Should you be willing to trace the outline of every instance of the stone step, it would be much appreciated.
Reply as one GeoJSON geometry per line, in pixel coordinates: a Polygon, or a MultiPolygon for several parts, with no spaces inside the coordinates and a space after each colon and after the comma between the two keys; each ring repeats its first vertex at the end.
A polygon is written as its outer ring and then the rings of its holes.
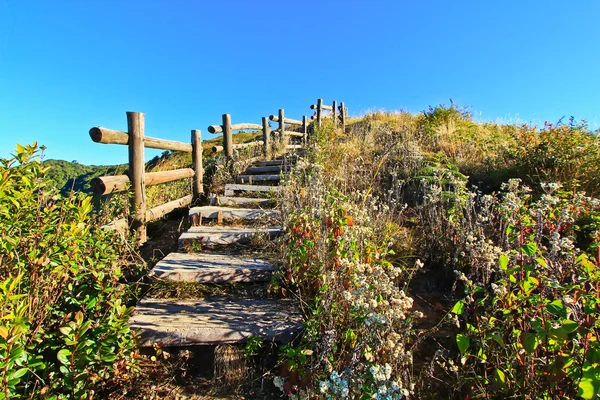
{"type": "Polygon", "coordinates": [[[274,201],[270,199],[262,198],[233,197],[223,196],[215,196],[210,199],[210,204],[214,206],[232,206],[255,207],[253,208],[259,207],[263,208],[266,207],[270,207],[274,205],[274,201]]]}
{"type": "Polygon", "coordinates": [[[278,192],[282,190],[282,188],[277,186],[259,185],[234,184],[226,184],[224,192],[225,196],[232,196],[235,191],[250,192],[278,192]]]}
{"type": "Polygon", "coordinates": [[[277,266],[265,260],[245,257],[224,253],[181,253],[173,252],[157,263],[151,272],[158,278],[174,281],[204,283],[232,283],[266,281],[270,279],[277,266]]]}
{"type": "Polygon", "coordinates": [[[251,184],[259,182],[268,182],[279,183],[282,177],[278,174],[265,174],[263,175],[238,175],[236,178],[236,183],[241,184],[251,184]]]}
{"type": "Polygon", "coordinates": [[[249,209],[228,207],[211,206],[203,206],[199,207],[194,207],[189,210],[189,216],[193,222],[199,219],[201,213],[202,218],[211,219],[218,219],[218,213],[221,212],[222,218],[225,221],[245,220],[250,221],[274,219],[280,219],[280,212],[276,210],[249,209]]]}
{"type": "MultiPolygon", "coordinates": [[[[247,175],[253,174],[274,173],[280,174],[283,169],[284,169],[284,165],[274,165],[272,166],[265,166],[251,167],[247,168],[244,174],[249,174],[247,175]]],[[[290,168],[285,168],[288,169],[290,168]]]]}
{"type": "Polygon", "coordinates": [[[240,243],[248,243],[254,235],[265,236],[271,239],[281,235],[284,231],[278,226],[263,228],[239,227],[223,226],[198,226],[190,228],[187,232],[181,234],[178,241],[179,249],[196,242],[208,247],[230,245],[240,243]]]}
{"type": "Polygon", "coordinates": [[[165,346],[183,346],[231,343],[242,343],[252,336],[259,336],[265,340],[274,340],[284,344],[291,341],[302,328],[302,317],[291,303],[281,301],[244,299],[238,300],[208,299],[198,300],[152,299],[146,298],[139,302],[129,323],[132,328],[139,329],[141,345],[147,347],[152,346],[156,343],[165,346]]]}

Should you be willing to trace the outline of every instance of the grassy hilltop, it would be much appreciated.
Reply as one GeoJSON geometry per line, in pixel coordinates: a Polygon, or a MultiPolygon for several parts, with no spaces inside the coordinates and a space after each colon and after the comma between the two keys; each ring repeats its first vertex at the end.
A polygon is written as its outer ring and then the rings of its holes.
{"type": "MultiPolygon", "coordinates": [[[[285,182],[281,206],[286,234],[281,243],[284,265],[270,284],[270,292],[300,301],[307,328],[299,341],[278,349],[277,369],[260,371],[241,382],[261,382],[282,398],[351,399],[597,398],[600,387],[600,175],[600,144],[597,132],[574,120],[539,127],[476,122],[467,111],[453,105],[433,107],[421,113],[377,112],[350,119],[345,133],[328,120],[312,134],[306,152],[285,182]]],[[[129,312],[122,304],[132,304],[138,283],[125,279],[147,271],[128,241],[96,228],[100,224],[84,194],[48,197],[60,183],[72,178],[77,166],[53,161],[43,166],[32,161],[35,148],[21,148],[15,161],[4,160],[0,175],[1,278],[0,297],[0,390],[6,396],[106,397],[116,393],[125,398],[153,397],[158,386],[175,398],[198,382],[186,373],[192,353],[156,349],[156,355],[140,355],[125,322],[129,312]]],[[[234,172],[208,150],[214,142],[205,142],[206,186],[215,192],[234,172]]],[[[189,182],[148,188],[148,199],[152,205],[189,193],[189,182]]],[[[147,164],[149,170],[182,168],[191,165],[190,154],[167,153],[147,164]]],[[[258,355],[261,346],[254,341],[241,353],[258,355]]],[[[255,356],[248,356],[248,366],[260,367],[255,356]]],[[[87,177],[99,171],[80,168],[87,177]]],[[[195,389],[194,398],[210,398],[195,389]]],[[[236,391],[247,396],[247,388],[241,385],[236,391]]],[[[250,139],[238,136],[236,143],[250,139]]]]}

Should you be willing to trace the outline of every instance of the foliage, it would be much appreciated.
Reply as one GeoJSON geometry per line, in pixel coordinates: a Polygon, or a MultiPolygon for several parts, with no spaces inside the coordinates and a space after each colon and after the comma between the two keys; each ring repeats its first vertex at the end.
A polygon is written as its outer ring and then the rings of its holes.
{"type": "Polygon", "coordinates": [[[119,282],[135,262],[128,254],[129,244],[115,233],[100,229],[93,219],[91,198],[76,192],[64,198],[48,187],[45,175],[49,168],[35,158],[39,151],[35,143],[30,146],[18,146],[14,158],[1,160],[0,173],[0,229],[2,236],[0,243],[0,367],[0,398],[38,397],[61,398],[90,398],[131,377],[136,371],[134,338],[126,323],[130,310],[125,304],[127,297],[127,287],[119,282]]]}

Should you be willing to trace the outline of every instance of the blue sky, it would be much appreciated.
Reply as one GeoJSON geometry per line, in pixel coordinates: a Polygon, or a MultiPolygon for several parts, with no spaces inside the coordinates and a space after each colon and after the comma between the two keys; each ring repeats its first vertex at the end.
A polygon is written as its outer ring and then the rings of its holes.
{"type": "MultiPolygon", "coordinates": [[[[477,119],[527,122],[554,121],[568,115],[587,120],[593,130],[600,126],[600,33],[597,22],[600,11],[600,1],[405,1],[365,0],[183,1],[70,0],[54,1],[0,0],[0,157],[9,156],[16,144],[36,141],[47,146],[47,157],[78,161],[87,164],[125,163],[128,155],[125,146],[95,144],[88,138],[89,127],[98,126],[126,130],[126,110],[146,113],[146,135],[187,142],[191,129],[201,129],[205,138],[213,136],[206,131],[207,125],[219,123],[223,113],[231,113],[233,122],[260,122],[260,118],[285,107],[286,115],[299,120],[317,98],[345,101],[352,116],[373,109],[421,111],[432,105],[453,102],[471,108],[477,119]]],[[[147,151],[148,159],[160,152],[147,151]]]]}

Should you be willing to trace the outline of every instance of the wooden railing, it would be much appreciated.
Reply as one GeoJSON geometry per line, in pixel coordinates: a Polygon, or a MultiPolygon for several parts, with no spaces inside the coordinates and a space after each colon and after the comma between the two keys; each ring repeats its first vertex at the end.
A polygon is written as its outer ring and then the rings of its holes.
{"type": "Polygon", "coordinates": [[[201,134],[200,130],[191,130],[191,143],[186,143],[149,137],[144,135],[144,114],[137,112],[127,112],[128,132],[122,132],[100,127],[91,128],[89,133],[92,140],[98,143],[128,145],[129,161],[128,172],[124,175],[99,177],[91,181],[92,191],[97,195],[105,195],[125,191],[130,188],[131,193],[128,217],[111,222],[106,228],[123,231],[129,228],[136,230],[138,244],[146,242],[146,224],[159,218],[178,208],[185,207],[191,204],[193,200],[203,194],[203,175],[201,134]],[[144,147],[166,150],[188,152],[192,153],[193,167],[167,171],[145,173],[144,147]],[[145,187],[187,178],[193,178],[193,194],[171,201],[147,210],[146,193],[145,187]]]}
{"type": "Polygon", "coordinates": [[[317,126],[320,127],[322,126],[322,121],[324,116],[322,111],[330,111],[332,112],[331,116],[333,121],[334,128],[338,127],[338,121],[341,125],[341,129],[345,131],[347,118],[347,111],[348,111],[343,102],[338,106],[336,101],[333,101],[332,106],[324,105],[322,99],[318,99],[316,104],[310,106],[311,109],[316,110],[316,114],[311,117],[312,120],[316,120],[317,126]]]}
{"type": "MultiPolygon", "coordinates": [[[[91,139],[98,143],[127,145],[129,154],[128,170],[125,175],[105,176],[93,179],[91,183],[93,193],[100,196],[126,191],[130,191],[130,206],[126,218],[115,220],[104,227],[124,231],[130,229],[135,230],[139,245],[147,241],[146,224],[162,217],[175,209],[189,206],[193,201],[203,195],[203,160],[200,130],[191,130],[191,143],[161,139],[145,136],[144,114],[139,112],[127,112],[128,132],[117,131],[102,127],[91,128],[89,132],[91,139]],[[192,168],[184,168],[175,170],[145,173],[144,147],[192,153],[192,168]],[[147,210],[146,187],[193,177],[193,193],[183,197],[152,208],[147,210]]],[[[277,116],[262,117],[262,124],[244,123],[232,124],[230,114],[222,114],[222,125],[212,125],[207,128],[209,132],[214,134],[223,133],[223,144],[212,147],[213,152],[224,152],[229,161],[233,160],[234,150],[262,146],[262,158],[269,160],[272,155],[272,134],[278,134],[282,144],[282,148],[286,150],[300,149],[307,143],[309,128],[308,118],[304,115],[301,121],[285,117],[284,110],[280,109],[277,116]],[[262,138],[250,142],[233,144],[233,131],[250,130],[262,131],[262,138]],[[302,144],[288,144],[288,138],[302,138],[302,144]],[[279,123],[278,129],[271,130],[269,121],[279,123]],[[286,125],[300,127],[300,131],[286,130],[286,125]]],[[[324,106],[320,98],[316,105],[312,105],[311,109],[317,109],[316,124],[321,125],[324,110],[333,111],[333,123],[337,125],[336,102],[331,106],[324,106]]],[[[345,127],[346,111],[343,101],[339,107],[342,126],[345,127]]]]}

